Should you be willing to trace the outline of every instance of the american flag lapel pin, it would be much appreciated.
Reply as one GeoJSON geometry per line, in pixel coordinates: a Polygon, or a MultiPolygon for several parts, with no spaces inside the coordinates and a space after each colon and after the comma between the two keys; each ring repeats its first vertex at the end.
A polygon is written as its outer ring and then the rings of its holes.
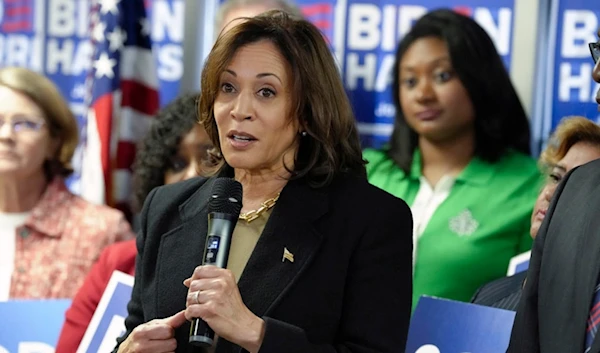
{"type": "Polygon", "coordinates": [[[285,246],[284,249],[283,255],[282,259],[282,262],[286,262],[284,261],[287,260],[292,263],[294,262],[294,257],[293,253],[291,253],[285,246]]]}

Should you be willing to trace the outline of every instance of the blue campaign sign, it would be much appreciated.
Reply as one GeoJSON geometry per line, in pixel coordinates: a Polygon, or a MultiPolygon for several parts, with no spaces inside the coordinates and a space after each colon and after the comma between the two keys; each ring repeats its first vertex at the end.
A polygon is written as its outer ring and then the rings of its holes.
{"type": "Polygon", "coordinates": [[[133,276],[124,273],[119,271],[114,271],[82,340],[76,353],[86,353],[111,352],[116,344],[116,339],[122,335],[125,331],[124,321],[127,316],[127,305],[130,299],[133,285],[133,276]]]}
{"type": "Polygon", "coordinates": [[[174,99],[179,93],[180,80],[183,74],[183,44],[184,26],[185,0],[146,0],[147,16],[150,20],[152,28],[151,34],[152,44],[152,52],[156,59],[157,67],[157,71],[160,87],[160,98],[161,106],[165,105],[174,99]]]}
{"type": "MultiPolygon", "coordinates": [[[[85,100],[88,93],[85,82],[93,64],[92,59],[94,48],[89,36],[105,41],[103,32],[90,33],[90,0],[0,0],[0,67],[9,66],[27,67],[48,76],[59,88],[62,94],[68,102],[80,125],[80,136],[85,139],[87,107],[85,100]]],[[[183,73],[183,51],[182,47],[184,20],[184,0],[146,0],[149,21],[159,84],[161,106],[165,105],[179,94],[179,82],[183,73]]],[[[80,192],[78,182],[81,171],[81,151],[78,149],[73,160],[74,174],[68,181],[69,188],[76,193],[80,192]]]]}
{"type": "MultiPolygon", "coordinates": [[[[0,0],[0,66],[16,66],[27,67],[46,74],[59,86],[64,96],[71,102],[74,112],[80,116],[85,114],[84,98],[86,93],[84,83],[86,75],[91,70],[93,47],[90,41],[90,0],[0,0]]],[[[162,106],[173,99],[179,92],[179,82],[183,73],[183,51],[182,47],[184,18],[184,0],[146,0],[147,14],[150,22],[154,53],[157,63],[162,106]]]]}
{"type": "Polygon", "coordinates": [[[475,19],[491,36],[508,69],[511,60],[514,16],[514,0],[409,0],[400,2],[396,0],[297,0],[306,17],[318,26],[332,43],[332,48],[337,58],[348,94],[352,102],[355,114],[359,123],[359,129],[364,147],[379,147],[388,141],[395,115],[391,90],[392,70],[395,58],[395,50],[399,41],[410,29],[416,20],[430,10],[441,7],[452,8],[475,19]]]}
{"type": "Polygon", "coordinates": [[[53,353],[61,329],[64,321],[64,313],[71,304],[71,300],[17,300],[4,302],[0,302],[0,353],[53,353]]]}
{"type": "Polygon", "coordinates": [[[554,129],[561,119],[567,116],[578,115],[586,117],[599,123],[600,116],[595,99],[600,85],[594,82],[592,78],[593,62],[588,44],[598,40],[597,34],[600,27],[600,1],[578,0],[554,0],[552,5],[550,28],[550,51],[547,59],[548,71],[546,72],[547,80],[545,87],[544,108],[542,116],[542,132],[540,138],[543,142],[554,129]]]}
{"type": "Polygon", "coordinates": [[[466,303],[423,296],[419,301],[412,318],[409,331],[406,353],[505,353],[508,346],[515,313],[510,311],[466,303]]]}

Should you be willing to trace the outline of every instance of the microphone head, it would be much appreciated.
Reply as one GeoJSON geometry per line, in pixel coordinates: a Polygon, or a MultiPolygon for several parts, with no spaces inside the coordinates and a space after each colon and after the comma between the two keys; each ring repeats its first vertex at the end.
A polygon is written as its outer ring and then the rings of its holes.
{"type": "Polygon", "coordinates": [[[210,213],[215,212],[233,215],[235,218],[239,217],[242,207],[242,186],[239,182],[232,178],[227,178],[223,177],[221,178],[217,178],[213,186],[211,195],[208,206],[208,212],[210,213]]]}

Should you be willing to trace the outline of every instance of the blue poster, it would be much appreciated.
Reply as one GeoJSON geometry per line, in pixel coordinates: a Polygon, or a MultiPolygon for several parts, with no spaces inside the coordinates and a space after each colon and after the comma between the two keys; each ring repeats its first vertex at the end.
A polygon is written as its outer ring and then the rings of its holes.
{"type": "Polygon", "coordinates": [[[109,352],[113,350],[116,345],[117,339],[125,333],[125,318],[128,316],[127,305],[131,297],[134,279],[132,276],[119,271],[114,271],[92,318],[78,348],[77,353],[86,353],[109,352]]]}
{"type": "MultiPolygon", "coordinates": [[[[85,106],[82,106],[85,93],[84,80],[92,65],[91,59],[93,48],[89,40],[90,10],[90,0],[1,0],[0,5],[0,66],[16,66],[27,67],[46,74],[59,86],[63,94],[71,103],[74,112],[80,116],[85,115],[85,106]]],[[[146,0],[147,11],[153,44],[153,52],[156,58],[161,95],[161,105],[166,104],[178,94],[179,82],[183,73],[183,51],[182,46],[184,23],[184,0],[146,0]]]]}
{"type": "Polygon", "coordinates": [[[306,18],[316,24],[330,41],[338,62],[346,88],[359,124],[363,146],[379,147],[388,141],[395,115],[391,90],[392,72],[397,44],[417,20],[429,10],[442,7],[450,7],[475,19],[489,33],[508,68],[510,63],[512,50],[512,32],[514,16],[514,0],[407,0],[403,1],[391,0],[320,0],[297,0],[306,18]]]}
{"type": "Polygon", "coordinates": [[[512,33],[514,18],[514,0],[328,0],[295,0],[304,16],[321,30],[328,41],[335,56],[357,119],[363,147],[380,147],[388,141],[395,115],[391,90],[392,72],[397,44],[410,29],[414,22],[430,10],[443,7],[450,8],[473,18],[486,30],[494,42],[508,70],[512,55],[512,33]]]}
{"type": "Polygon", "coordinates": [[[461,353],[465,352],[474,353],[505,353],[509,343],[515,312],[472,304],[430,297],[422,296],[414,312],[410,325],[406,353],[461,353]]]}
{"type": "Polygon", "coordinates": [[[0,302],[0,353],[53,353],[64,321],[64,316],[65,312],[70,305],[72,300],[17,300],[5,302],[0,302]]]}
{"type": "Polygon", "coordinates": [[[578,0],[555,0],[552,4],[550,27],[550,49],[547,59],[547,81],[545,87],[544,108],[542,116],[542,126],[541,141],[545,140],[554,129],[560,120],[568,116],[577,115],[586,117],[596,122],[600,122],[600,114],[597,107],[596,95],[600,86],[592,80],[592,72],[594,65],[589,48],[589,43],[598,41],[597,33],[600,26],[600,1],[578,0]]]}
{"type": "Polygon", "coordinates": [[[183,47],[185,4],[185,0],[146,0],[147,16],[150,20],[151,26],[152,52],[156,59],[158,76],[160,88],[160,101],[162,107],[174,99],[179,93],[179,84],[183,74],[183,47]]]}

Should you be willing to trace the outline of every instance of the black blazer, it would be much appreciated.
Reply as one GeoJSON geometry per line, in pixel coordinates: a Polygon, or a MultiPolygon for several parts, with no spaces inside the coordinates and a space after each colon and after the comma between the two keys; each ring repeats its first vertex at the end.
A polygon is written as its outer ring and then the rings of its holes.
{"type": "MultiPolygon", "coordinates": [[[[600,268],[600,159],[576,168],[564,178],[563,182],[559,185],[534,243],[527,280],[517,312],[510,342],[507,353],[560,353],[571,352],[578,353],[584,351],[586,324],[589,313],[593,292],[597,282],[600,268]]],[[[591,353],[600,353],[600,340],[597,336],[592,346],[591,353]]]]}
{"type": "MultiPolygon", "coordinates": [[[[290,181],[283,190],[275,207],[238,283],[243,300],[249,309],[266,322],[266,331],[260,352],[286,353],[331,352],[400,352],[404,350],[409,325],[412,291],[412,219],[409,207],[401,200],[371,185],[365,180],[352,177],[337,177],[330,186],[315,190],[302,181],[290,181]],[[284,247],[293,253],[295,262],[282,261],[284,247]]],[[[142,212],[135,281],[126,321],[126,336],[137,326],[152,319],[168,317],[185,308],[187,289],[182,283],[201,262],[207,228],[207,201],[215,179],[196,178],[187,181],[154,189],[148,196],[142,212]]],[[[188,346],[189,322],[176,330],[177,352],[195,351],[188,346]]],[[[241,348],[223,339],[218,339],[216,353],[241,352],[241,348]]]]}
{"type": "Polygon", "coordinates": [[[516,311],[521,297],[522,287],[525,279],[527,275],[527,271],[523,271],[512,276],[501,278],[486,284],[478,289],[478,290],[470,301],[475,304],[497,308],[513,311],[516,311]]]}

